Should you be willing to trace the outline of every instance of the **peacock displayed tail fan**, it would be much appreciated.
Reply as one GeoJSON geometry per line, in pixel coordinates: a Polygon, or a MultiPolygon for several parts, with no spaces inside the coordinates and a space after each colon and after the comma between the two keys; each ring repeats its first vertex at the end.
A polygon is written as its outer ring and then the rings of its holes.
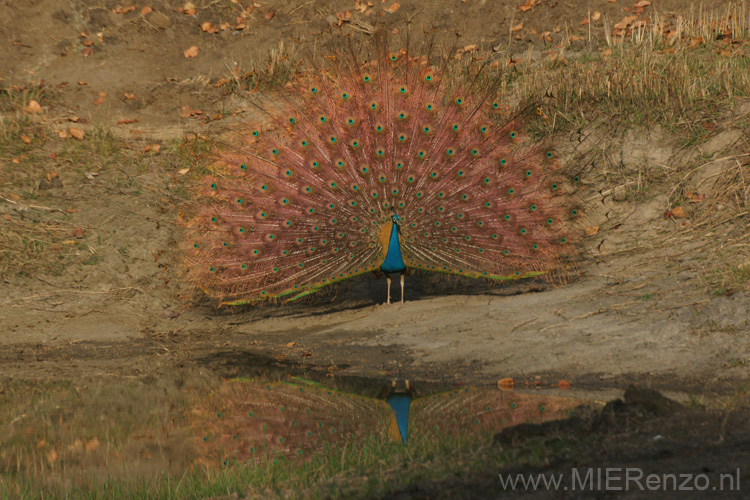
{"type": "Polygon", "coordinates": [[[398,215],[400,248],[406,267],[476,277],[503,279],[531,276],[561,269],[575,253],[576,232],[571,224],[581,213],[574,199],[581,177],[560,166],[552,150],[528,140],[518,117],[507,117],[506,106],[494,98],[493,85],[476,70],[462,76],[443,59],[434,57],[430,46],[398,48],[381,31],[363,51],[345,37],[334,38],[325,57],[305,63],[303,74],[275,95],[251,96],[260,114],[257,122],[240,124],[236,138],[216,149],[218,175],[205,179],[194,217],[189,220],[186,247],[188,280],[224,303],[245,303],[264,298],[295,299],[352,276],[379,269],[387,253],[393,215],[398,215]]]}

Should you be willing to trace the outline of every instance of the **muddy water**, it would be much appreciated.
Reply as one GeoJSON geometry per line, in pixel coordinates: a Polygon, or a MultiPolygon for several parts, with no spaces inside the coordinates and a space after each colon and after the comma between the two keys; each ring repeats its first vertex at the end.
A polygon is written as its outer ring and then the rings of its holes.
{"type": "Polygon", "coordinates": [[[68,487],[117,477],[135,481],[154,479],[166,474],[177,477],[194,470],[218,470],[244,464],[266,464],[277,459],[300,465],[322,451],[353,445],[374,447],[481,434],[492,435],[519,423],[540,423],[567,417],[582,401],[561,391],[534,393],[465,386],[447,386],[372,379],[330,379],[320,383],[298,377],[218,379],[199,375],[179,381],[114,379],[104,378],[74,381],[7,382],[0,397],[0,416],[5,423],[0,448],[0,475],[31,475],[42,478],[46,487],[68,487]]]}

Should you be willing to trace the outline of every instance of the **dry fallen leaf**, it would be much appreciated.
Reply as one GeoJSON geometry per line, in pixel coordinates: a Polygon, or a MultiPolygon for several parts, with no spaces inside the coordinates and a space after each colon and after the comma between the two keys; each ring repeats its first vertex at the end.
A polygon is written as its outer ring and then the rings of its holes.
{"type": "Polygon", "coordinates": [[[282,353],[279,354],[275,356],[276,361],[281,362],[285,361],[287,356],[286,354],[282,353]]]}
{"type": "Polygon", "coordinates": [[[706,195],[696,192],[691,192],[693,191],[686,193],[686,198],[692,203],[697,203],[701,202],[705,200],[706,195]]]}
{"type": "Polygon", "coordinates": [[[296,344],[297,343],[293,341],[288,343],[287,342],[286,347],[290,348],[295,346],[296,344]]]}
{"type": "Polygon", "coordinates": [[[197,57],[199,50],[200,49],[196,46],[191,46],[191,47],[185,50],[184,53],[184,57],[187,58],[197,57]]]}
{"type": "Polygon", "coordinates": [[[123,95],[124,95],[125,100],[133,100],[135,99],[135,95],[132,93],[125,92],[123,95]]]}
{"type": "Polygon", "coordinates": [[[119,120],[116,122],[118,125],[122,124],[126,124],[137,123],[139,119],[135,118],[131,118],[133,119],[123,119],[119,120]]]}
{"type": "Polygon", "coordinates": [[[84,235],[84,232],[82,228],[75,228],[73,231],[73,236],[77,239],[83,239],[84,235]]]}
{"type": "Polygon", "coordinates": [[[270,20],[274,17],[275,13],[273,10],[268,10],[270,11],[266,12],[265,17],[266,20],[270,20]]]}
{"type": "Polygon", "coordinates": [[[386,8],[384,8],[384,11],[390,13],[394,13],[400,8],[400,4],[398,2],[394,2],[392,5],[386,8]]]}
{"type": "Polygon", "coordinates": [[[31,100],[28,104],[24,109],[25,112],[33,114],[37,114],[42,112],[42,108],[40,104],[35,100],[31,100]]]}
{"type": "Polygon", "coordinates": [[[141,15],[145,16],[151,13],[152,12],[152,8],[148,6],[144,6],[140,11],[141,15]]]}
{"type": "Polygon", "coordinates": [[[498,380],[498,388],[501,390],[507,391],[508,390],[512,390],[515,384],[513,379],[511,378],[505,378],[498,380]]]}
{"type": "Polygon", "coordinates": [[[524,23],[522,22],[517,25],[512,27],[511,30],[511,32],[517,32],[522,30],[524,25],[524,23]]]}
{"type": "Polygon", "coordinates": [[[643,8],[648,6],[651,5],[651,1],[649,0],[638,0],[633,6],[633,7],[638,8],[643,8]]]}
{"type": "Polygon", "coordinates": [[[88,451],[92,451],[96,450],[99,446],[100,442],[97,437],[95,437],[85,442],[85,450],[88,451]]]}
{"type": "Polygon", "coordinates": [[[83,129],[76,127],[70,127],[68,130],[69,135],[74,138],[78,140],[83,140],[85,137],[85,133],[83,129]]]}
{"type": "Polygon", "coordinates": [[[627,28],[631,23],[637,19],[637,16],[633,15],[631,16],[625,16],[621,21],[614,25],[614,29],[617,30],[622,30],[627,28]]]}
{"type": "Polygon", "coordinates": [[[20,137],[21,141],[25,143],[26,144],[31,144],[31,138],[25,135],[21,135],[20,137]]]}
{"type": "Polygon", "coordinates": [[[587,18],[583,20],[578,24],[581,26],[585,26],[590,24],[590,20],[587,18]]]}
{"type": "Polygon", "coordinates": [[[190,170],[190,168],[185,168],[178,170],[178,174],[180,175],[184,175],[188,173],[190,170]]]}
{"type": "Polygon", "coordinates": [[[536,5],[540,3],[540,1],[538,0],[527,0],[526,2],[518,7],[522,12],[525,12],[531,9],[536,5]]]}
{"type": "Polygon", "coordinates": [[[591,20],[596,21],[598,21],[601,17],[601,12],[597,11],[594,11],[591,16],[591,20]]]}
{"type": "Polygon", "coordinates": [[[673,217],[676,218],[686,218],[687,216],[682,206],[677,206],[670,210],[667,210],[664,215],[665,218],[673,217]]]}
{"type": "Polygon", "coordinates": [[[564,390],[568,389],[570,388],[570,384],[568,381],[561,379],[558,383],[558,388],[564,390]]]}
{"type": "Polygon", "coordinates": [[[598,233],[600,229],[600,225],[595,225],[593,226],[587,226],[585,229],[585,235],[590,236],[598,233]]]}

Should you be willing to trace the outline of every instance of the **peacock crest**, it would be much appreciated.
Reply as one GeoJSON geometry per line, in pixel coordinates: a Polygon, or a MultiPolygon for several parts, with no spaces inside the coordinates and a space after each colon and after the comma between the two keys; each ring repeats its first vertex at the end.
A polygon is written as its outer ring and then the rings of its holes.
{"type": "Polygon", "coordinates": [[[293,300],[353,276],[374,271],[401,272],[409,268],[491,279],[508,279],[539,275],[562,269],[575,253],[574,221],[579,215],[575,194],[581,178],[561,166],[553,151],[526,138],[520,117],[509,115],[488,82],[477,75],[457,76],[445,59],[435,63],[429,46],[415,55],[407,47],[390,53],[388,39],[381,33],[360,53],[348,39],[336,39],[323,63],[310,62],[304,76],[287,85],[276,100],[256,98],[253,102],[264,116],[264,124],[242,123],[234,140],[215,151],[222,175],[206,178],[196,205],[196,215],[189,221],[186,247],[188,280],[224,303],[237,304],[263,299],[293,300]]]}

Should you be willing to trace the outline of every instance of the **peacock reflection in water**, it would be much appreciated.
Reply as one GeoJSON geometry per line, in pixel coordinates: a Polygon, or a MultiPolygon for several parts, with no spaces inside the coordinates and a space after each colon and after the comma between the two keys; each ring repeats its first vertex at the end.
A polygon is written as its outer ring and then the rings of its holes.
{"type": "Polygon", "coordinates": [[[191,421],[197,444],[197,463],[206,466],[227,466],[254,462],[286,460],[292,463],[302,463],[319,451],[348,445],[379,446],[448,438],[483,433],[491,436],[505,428],[523,423],[538,423],[567,417],[580,402],[573,398],[469,387],[462,387],[413,398],[414,390],[391,392],[387,398],[374,398],[333,389],[296,377],[290,382],[268,382],[237,379],[227,381],[207,397],[198,401],[192,408],[191,421]]]}

